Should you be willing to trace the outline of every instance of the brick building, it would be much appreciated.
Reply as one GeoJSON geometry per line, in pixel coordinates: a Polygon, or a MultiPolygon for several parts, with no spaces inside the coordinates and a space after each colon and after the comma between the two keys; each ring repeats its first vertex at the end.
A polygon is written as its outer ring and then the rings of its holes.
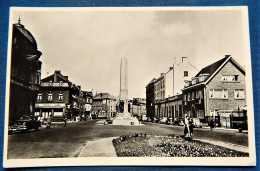
{"type": "Polygon", "coordinates": [[[96,94],[93,98],[92,110],[91,112],[93,117],[100,118],[108,118],[115,117],[116,113],[116,98],[112,96],[108,93],[98,93],[100,94],[96,94]]]}
{"type": "Polygon", "coordinates": [[[192,80],[186,82],[185,86],[183,90],[183,112],[189,115],[194,118],[196,123],[208,123],[210,119],[214,118],[218,126],[227,127],[233,127],[232,121],[241,119],[241,117],[246,117],[243,112],[240,112],[246,104],[246,90],[245,71],[243,67],[229,55],[226,55],[225,57],[218,61],[204,68],[192,78],[192,80]]]}
{"type": "Polygon", "coordinates": [[[35,101],[40,86],[41,72],[41,62],[39,59],[42,54],[37,48],[37,44],[35,39],[31,33],[21,24],[20,17],[17,24],[13,24],[12,37],[11,62],[10,92],[9,111],[9,121],[14,122],[20,117],[24,115],[33,115],[34,111],[35,101]]]}
{"type": "Polygon", "coordinates": [[[69,81],[68,76],[62,75],[60,71],[55,71],[53,74],[41,80],[41,89],[37,97],[37,101],[35,105],[36,110],[34,115],[45,120],[51,116],[53,121],[62,121],[65,116],[69,119],[74,119],[75,117],[84,115],[86,110],[85,107],[86,100],[86,96],[84,96],[84,91],[82,91],[80,86],[76,86],[76,85],[69,81]]]}

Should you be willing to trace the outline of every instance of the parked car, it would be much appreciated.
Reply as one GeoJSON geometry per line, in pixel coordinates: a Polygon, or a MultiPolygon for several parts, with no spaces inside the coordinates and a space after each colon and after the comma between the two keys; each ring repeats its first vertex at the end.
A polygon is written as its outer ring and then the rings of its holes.
{"type": "Polygon", "coordinates": [[[166,123],[168,119],[167,117],[164,117],[160,119],[159,122],[160,123],[166,123]]]}
{"type": "Polygon", "coordinates": [[[168,118],[166,122],[166,124],[171,125],[173,125],[174,124],[173,119],[174,118],[168,118]]]}
{"type": "Polygon", "coordinates": [[[175,118],[174,121],[174,125],[183,126],[184,124],[184,120],[181,118],[175,118]]]}
{"type": "Polygon", "coordinates": [[[159,118],[158,120],[155,116],[152,120],[152,122],[158,122],[159,120],[159,118]]]}
{"type": "Polygon", "coordinates": [[[201,124],[200,119],[196,118],[193,118],[193,121],[194,127],[202,128],[202,122],[201,124]]]}
{"type": "Polygon", "coordinates": [[[13,124],[10,124],[8,131],[9,134],[17,132],[23,132],[28,131],[33,129],[38,130],[41,126],[41,122],[36,120],[36,119],[30,116],[23,116],[13,124]]]}

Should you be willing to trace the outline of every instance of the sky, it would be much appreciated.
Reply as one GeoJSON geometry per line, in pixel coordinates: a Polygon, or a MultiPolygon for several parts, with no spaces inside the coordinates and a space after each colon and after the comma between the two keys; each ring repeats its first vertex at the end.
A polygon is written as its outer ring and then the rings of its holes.
{"type": "Polygon", "coordinates": [[[241,10],[174,10],[174,8],[165,10],[160,9],[152,10],[143,10],[139,8],[135,10],[120,9],[114,10],[104,8],[101,10],[65,10],[59,11],[55,9],[42,11],[35,8],[29,11],[22,8],[14,10],[10,19],[10,24],[17,23],[20,13],[21,22],[32,34],[36,40],[39,49],[42,53],[40,60],[42,61],[42,79],[54,73],[55,70],[60,70],[63,75],[69,76],[69,80],[77,85],[81,85],[83,91],[93,91],[93,93],[106,92],[114,96],[119,96],[120,78],[120,61],[122,57],[128,58],[128,95],[129,99],[136,97],[145,98],[145,86],[154,78],[158,78],[161,73],[165,73],[173,64],[175,56],[179,60],[183,57],[188,57],[189,62],[199,70],[208,65],[224,57],[226,54],[231,55],[242,65],[245,58],[244,33],[241,10]]]}

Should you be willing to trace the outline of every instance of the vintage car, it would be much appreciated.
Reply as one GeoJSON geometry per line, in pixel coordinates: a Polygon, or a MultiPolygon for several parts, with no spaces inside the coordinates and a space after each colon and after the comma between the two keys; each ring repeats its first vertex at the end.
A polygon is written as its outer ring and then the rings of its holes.
{"type": "Polygon", "coordinates": [[[175,118],[174,121],[174,125],[183,126],[184,125],[184,121],[183,118],[175,118]]]}
{"type": "Polygon", "coordinates": [[[38,121],[34,118],[30,116],[23,116],[13,124],[10,124],[8,131],[9,134],[17,132],[23,132],[28,131],[33,129],[38,130],[41,125],[40,121],[38,121]]]}
{"type": "Polygon", "coordinates": [[[164,117],[160,119],[159,122],[160,123],[164,123],[165,124],[167,122],[168,118],[166,117],[164,117]]]}

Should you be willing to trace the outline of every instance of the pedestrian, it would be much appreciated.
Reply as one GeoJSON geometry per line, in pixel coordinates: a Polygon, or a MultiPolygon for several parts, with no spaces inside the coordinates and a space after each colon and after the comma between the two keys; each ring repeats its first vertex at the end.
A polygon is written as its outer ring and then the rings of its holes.
{"type": "Polygon", "coordinates": [[[47,122],[46,123],[47,129],[50,129],[51,127],[51,116],[53,115],[51,115],[47,118],[47,122]]]}
{"type": "Polygon", "coordinates": [[[213,130],[213,129],[215,126],[213,117],[212,117],[209,124],[211,130],[213,130]]]}
{"type": "Polygon", "coordinates": [[[64,118],[64,125],[66,128],[67,119],[67,115],[65,113],[64,118]]]}
{"type": "Polygon", "coordinates": [[[190,132],[189,127],[189,118],[187,114],[185,114],[184,121],[184,137],[189,137],[190,132]]]}
{"type": "Polygon", "coordinates": [[[189,129],[190,133],[189,131],[190,135],[188,136],[192,137],[193,133],[193,126],[194,128],[193,119],[191,118],[189,118],[189,129]]]}

